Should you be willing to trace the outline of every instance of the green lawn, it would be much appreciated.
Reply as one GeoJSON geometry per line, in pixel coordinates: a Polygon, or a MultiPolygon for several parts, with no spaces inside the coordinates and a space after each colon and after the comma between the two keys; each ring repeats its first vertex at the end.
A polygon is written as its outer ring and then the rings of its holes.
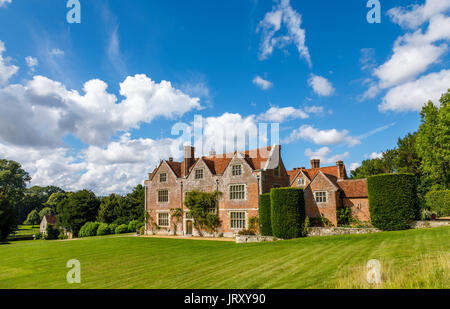
{"type": "Polygon", "coordinates": [[[27,240],[33,239],[33,235],[38,235],[40,232],[40,226],[38,225],[19,225],[16,231],[8,237],[10,241],[19,240],[24,240],[29,239],[27,240]]]}
{"type": "Polygon", "coordinates": [[[381,261],[384,284],[379,287],[392,288],[450,288],[450,228],[429,229],[361,235],[309,238],[271,243],[243,244],[239,245],[231,242],[163,239],[127,236],[110,236],[68,241],[24,241],[0,245],[0,288],[280,288],[341,288],[370,287],[365,280],[365,265],[369,259],[377,259],[381,261]],[[66,284],[66,261],[77,258],[81,263],[82,284],[77,285],[66,284]]]}

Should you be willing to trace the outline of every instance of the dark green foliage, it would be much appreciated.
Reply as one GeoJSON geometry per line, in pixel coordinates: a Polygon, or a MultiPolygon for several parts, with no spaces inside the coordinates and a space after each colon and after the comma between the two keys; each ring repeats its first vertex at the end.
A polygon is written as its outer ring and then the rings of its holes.
{"type": "Polygon", "coordinates": [[[264,236],[272,236],[271,212],[271,209],[270,204],[271,206],[270,197],[270,193],[268,193],[260,195],[259,202],[259,209],[260,227],[261,235],[264,236]]]}
{"type": "Polygon", "coordinates": [[[139,234],[141,235],[145,235],[145,226],[141,226],[139,229],[139,234]]]}
{"type": "Polygon", "coordinates": [[[111,224],[109,224],[108,227],[110,231],[111,234],[114,234],[116,229],[118,226],[117,224],[113,223],[111,224]]]}
{"type": "Polygon", "coordinates": [[[217,214],[210,212],[210,209],[215,209],[219,193],[217,192],[213,193],[209,193],[197,191],[192,191],[187,193],[184,204],[189,210],[194,220],[194,226],[201,236],[203,236],[202,231],[203,229],[210,233],[215,233],[221,222],[217,214]]]}
{"type": "Polygon", "coordinates": [[[97,218],[100,201],[99,201],[93,192],[87,190],[83,190],[72,194],[70,194],[68,198],[63,200],[58,206],[58,213],[61,226],[65,227],[69,231],[73,232],[74,236],[77,236],[82,226],[88,222],[94,222],[97,218]]]}
{"type": "Polygon", "coordinates": [[[139,222],[136,220],[132,220],[134,221],[130,221],[128,225],[128,232],[133,233],[131,232],[136,232],[138,228],[138,226],[137,228],[139,222]]]}
{"type": "Polygon", "coordinates": [[[123,225],[119,225],[115,230],[115,234],[120,234],[127,233],[128,231],[128,226],[125,224],[121,224],[123,225]]]}
{"type": "Polygon", "coordinates": [[[16,229],[16,220],[14,210],[7,196],[0,191],[0,241],[5,240],[9,235],[11,233],[16,229]]]}
{"type": "Polygon", "coordinates": [[[445,217],[450,216],[450,190],[441,190],[439,191],[431,191],[427,193],[425,197],[426,203],[426,207],[430,209],[433,213],[436,213],[438,217],[445,217]]]}
{"type": "Polygon", "coordinates": [[[351,224],[354,220],[352,214],[351,208],[349,207],[342,207],[337,210],[337,220],[338,226],[347,226],[351,224]]]}
{"type": "Polygon", "coordinates": [[[109,228],[109,225],[105,223],[101,223],[98,228],[97,231],[97,236],[102,236],[111,234],[111,232],[109,228]]]}
{"type": "Polygon", "coordinates": [[[63,193],[64,191],[58,187],[52,186],[42,187],[36,186],[31,187],[25,190],[23,198],[19,204],[18,209],[18,218],[20,222],[24,221],[27,214],[33,210],[40,212],[44,207],[49,206],[45,204],[48,201],[52,194],[57,193],[63,193]]]}
{"type": "Polygon", "coordinates": [[[47,215],[52,214],[53,212],[51,208],[50,207],[46,207],[42,209],[39,213],[39,216],[40,222],[44,216],[47,215]]]}
{"type": "Polygon", "coordinates": [[[114,213],[115,209],[119,207],[119,202],[121,198],[122,200],[122,196],[116,194],[112,194],[102,199],[100,206],[98,218],[100,222],[109,223],[115,222],[113,221],[117,219],[114,213]]]}
{"type": "Polygon", "coordinates": [[[305,214],[304,194],[303,189],[297,188],[273,188],[270,193],[271,203],[271,219],[273,236],[284,239],[288,239],[300,237],[302,236],[303,229],[306,215],[305,214]]]}
{"type": "Polygon", "coordinates": [[[408,229],[411,223],[420,216],[418,198],[416,188],[416,177],[412,174],[381,174],[383,175],[372,176],[367,179],[369,198],[371,221],[374,226],[382,230],[399,230],[408,229]]]}
{"type": "Polygon", "coordinates": [[[36,210],[32,210],[28,215],[26,221],[23,223],[26,225],[36,225],[40,224],[41,219],[37,211],[36,210]]]}
{"type": "Polygon", "coordinates": [[[87,237],[97,236],[97,231],[100,225],[100,223],[96,222],[88,222],[84,225],[83,225],[78,234],[78,235],[80,238],[87,237]]]}
{"type": "Polygon", "coordinates": [[[47,224],[46,231],[45,239],[48,240],[54,240],[58,239],[60,232],[56,226],[51,224],[47,224]]]}

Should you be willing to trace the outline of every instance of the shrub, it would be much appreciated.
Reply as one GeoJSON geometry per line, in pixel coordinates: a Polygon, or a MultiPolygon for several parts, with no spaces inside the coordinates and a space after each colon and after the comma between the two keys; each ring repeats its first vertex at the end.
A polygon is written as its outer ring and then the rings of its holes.
{"type": "Polygon", "coordinates": [[[145,225],[144,225],[140,227],[139,231],[139,235],[145,235],[145,225]]]}
{"type": "Polygon", "coordinates": [[[305,213],[304,194],[303,189],[297,188],[273,188],[270,193],[271,205],[271,213],[272,235],[278,238],[287,239],[301,237],[306,216],[305,213]]]}
{"type": "Polygon", "coordinates": [[[111,234],[114,234],[116,229],[118,226],[117,224],[113,223],[111,224],[109,224],[109,229],[111,234]]]}
{"type": "Polygon", "coordinates": [[[115,234],[120,234],[127,233],[128,231],[128,226],[125,224],[121,224],[123,225],[119,225],[115,230],[115,234]]]}
{"type": "Polygon", "coordinates": [[[272,236],[271,210],[271,208],[270,193],[268,193],[260,195],[259,202],[259,211],[260,225],[261,235],[264,236],[272,236]]]}
{"type": "Polygon", "coordinates": [[[342,207],[337,210],[337,220],[338,226],[347,226],[354,222],[356,220],[354,220],[352,215],[352,211],[350,207],[342,207]]]}
{"type": "Polygon", "coordinates": [[[58,229],[53,225],[51,224],[47,224],[46,231],[45,239],[48,240],[54,240],[58,239],[59,233],[60,233],[58,229]]]}
{"type": "Polygon", "coordinates": [[[436,213],[438,217],[443,217],[450,216],[450,190],[441,190],[439,191],[431,191],[427,193],[425,197],[426,203],[426,207],[430,209],[432,213],[436,213]]]}
{"type": "Polygon", "coordinates": [[[89,237],[96,236],[97,234],[98,227],[100,226],[100,223],[96,222],[88,222],[84,225],[83,225],[79,232],[78,236],[81,238],[85,237],[89,237]]]}
{"type": "Polygon", "coordinates": [[[371,222],[374,226],[382,230],[399,230],[408,229],[413,221],[420,216],[418,198],[416,190],[416,177],[412,174],[382,174],[369,177],[367,181],[369,198],[371,222]]]}
{"type": "Polygon", "coordinates": [[[58,236],[59,241],[60,240],[64,240],[69,238],[68,237],[63,231],[61,231],[58,236]]]}
{"type": "Polygon", "coordinates": [[[309,233],[310,222],[309,217],[306,216],[304,223],[303,229],[302,232],[302,237],[307,237],[309,233]]]}
{"type": "Polygon", "coordinates": [[[240,230],[238,233],[238,235],[256,235],[255,231],[250,229],[245,229],[247,230],[240,230]]]}
{"type": "Polygon", "coordinates": [[[104,223],[103,223],[101,224],[100,224],[97,230],[97,236],[102,236],[110,234],[111,232],[108,224],[104,223]]]}
{"type": "Polygon", "coordinates": [[[130,221],[128,225],[128,232],[136,232],[138,229],[137,224],[138,226],[138,221],[136,220],[132,220],[134,221],[130,221]]]}
{"type": "Polygon", "coordinates": [[[259,227],[259,217],[255,216],[248,218],[248,230],[253,232],[255,235],[259,233],[260,232],[259,227]]]}

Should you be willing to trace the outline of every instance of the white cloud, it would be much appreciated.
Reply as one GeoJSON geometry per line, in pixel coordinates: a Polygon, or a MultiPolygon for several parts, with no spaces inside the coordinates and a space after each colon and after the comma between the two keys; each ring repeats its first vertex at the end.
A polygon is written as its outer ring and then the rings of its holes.
{"type": "Polygon", "coordinates": [[[431,73],[422,77],[418,80],[406,83],[390,89],[383,99],[381,104],[379,105],[379,109],[384,112],[389,111],[403,112],[404,111],[420,111],[423,105],[427,103],[428,100],[432,100],[437,105],[442,94],[450,88],[450,70],[443,70],[437,73],[431,73]]]}
{"type": "Polygon", "coordinates": [[[315,151],[313,151],[309,148],[305,150],[305,156],[309,157],[311,159],[320,159],[321,163],[328,164],[333,164],[337,162],[338,161],[343,160],[351,154],[348,152],[346,152],[342,154],[338,154],[330,156],[332,152],[330,148],[327,147],[323,147],[315,151]]]}
{"type": "Polygon", "coordinates": [[[34,67],[38,66],[38,59],[30,56],[27,56],[25,59],[28,67],[30,68],[34,68],[34,67]]]}
{"type": "Polygon", "coordinates": [[[57,48],[53,48],[50,52],[51,55],[56,56],[62,56],[64,55],[64,51],[60,50],[62,49],[57,48]]]}
{"type": "Polygon", "coordinates": [[[309,116],[306,112],[301,109],[297,109],[293,107],[286,107],[282,108],[274,106],[275,107],[272,107],[264,113],[258,116],[258,120],[276,122],[282,123],[286,120],[299,119],[297,118],[305,119],[309,117],[309,116]]]}
{"type": "Polygon", "coordinates": [[[346,130],[339,131],[335,129],[325,130],[319,130],[311,126],[307,125],[302,125],[299,129],[295,129],[291,134],[284,142],[287,143],[300,139],[308,140],[318,145],[335,145],[345,143],[350,146],[354,146],[362,143],[355,137],[350,136],[348,131],[346,130]]]}
{"type": "Polygon", "coordinates": [[[177,139],[154,140],[150,139],[131,139],[129,134],[124,134],[118,141],[112,142],[106,147],[91,146],[85,149],[76,157],[71,156],[69,150],[65,148],[50,149],[46,148],[39,149],[0,143],[0,157],[18,161],[30,174],[32,178],[31,184],[44,186],[53,185],[61,187],[67,190],[74,190],[89,189],[100,195],[106,195],[112,193],[128,193],[138,184],[142,184],[148,173],[159,164],[160,160],[165,159],[169,156],[180,159],[182,155],[181,146],[181,141],[177,139]]]}
{"type": "Polygon", "coordinates": [[[313,88],[314,92],[322,96],[329,96],[334,93],[335,90],[332,85],[326,78],[312,74],[311,75],[308,81],[308,85],[313,88]]]}
{"type": "MultiPolygon", "coordinates": [[[[425,4],[421,5],[414,5],[407,8],[395,8],[390,10],[388,14],[390,15],[393,21],[406,28],[414,30],[406,33],[398,38],[394,43],[393,52],[390,58],[383,64],[373,70],[373,75],[378,78],[378,82],[371,83],[370,87],[362,97],[362,99],[373,98],[383,89],[394,87],[414,81],[419,75],[425,73],[432,65],[440,62],[442,58],[448,51],[448,45],[446,44],[450,39],[450,17],[443,14],[450,8],[450,4],[442,4],[446,1],[437,1],[427,0],[425,4]],[[424,24],[424,29],[418,28],[424,24]]],[[[423,97],[422,100],[426,100],[429,98],[423,97]]]]}
{"type": "Polygon", "coordinates": [[[350,171],[354,171],[355,170],[361,166],[361,164],[357,162],[353,162],[355,163],[351,163],[350,166],[350,171]]]}
{"type": "Polygon", "coordinates": [[[289,0],[282,0],[274,6],[271,12],[266,13],[265,18],[258,24],[257,32],[262,31],[262,41],[260,47],[260,53],[259,58],[262,60],[267,59],[273,52],[273,48],[283,48],[290,43],[294,43],[301,57],[303,57],[311,67],[311,59],[308,48],[305,43],[305,30],[301,28],[302,20],[302,16],[292,8],[289,0]],[[285,25],[287,29],[287,34],[281,36],[275,37],[275,34],[280,30],[282,25],[285,25]]]}
{"type": "Polygon", "coordinates": [[[157,117],[163,117],[173,119],[193,109],[201,109],[199,98],[192,98],[177,89],[173,88],[170,82],[164,81],[157,83],[145,75],[128,76],[120,86],[120,94],[126,98],[118,103],[116,96],[107,92],[108,85],[102,81],[97,79],[89,81],[84,84],[84,96],[74,90],[68,90],[60,83],[41,76],[36,76],[25,84],[10,85],[0,90],[0,139],[20,145],[41,145],[53,146],[60,145],[62,137],[70,132],[86,144],[105,145],[116,132],[139,127],[141,123],[150,123],[157,117]]]}
{"type": "Polygon", "coordinates": [[[259,76],[256,76],[253,80],[252,82],[257,86],[263,90],[267,90],[273,87],[273,83],[267,80],[266,80],[259,76]]]}
{"type": "Polygon", "coordinates": [[[374,58],[375,56],[375,50],[372,48],[363,48],[360,50],[361,54],[359,61],[361,65],[361,69],[364,70],[371,70],[376,66],[376,62],[374,58]]]}
{"type": "Polygon", "coordinates": [[[415,29],[431,18],[433,16],[442,13],[444,13],[450,9],[450,2],[446,1],[438,0],[426,0],[424,4],[420,5],[416,4],[408,6],[407,8],[401,7],[397,7],[390,9],[387,13],[390,17],[392,21],[396,23],[405,28],[415,29]]]}
{"type": "Polygon", "coordinates": [[[3,58],[3,54],[6,50],[5,46],[3,41],[0,41],[0,86],[6,84],[11,77],[17,72],[19,68],[17,66],[11,65],[8,64],[8,59],[3,58]]]}
{"type": "Polygon", "coordinates": [[[6,5],[12,3],[12,0],[0,0],[0,8],[8,6],[6,5]]]}
{"type": "Polygon", "coordinates": [[[378,153],[376,152],[374,152],[368,155],[366,154],[364,157],[367,159],[382,159],[384,155],[382,152],[378,153]]]}

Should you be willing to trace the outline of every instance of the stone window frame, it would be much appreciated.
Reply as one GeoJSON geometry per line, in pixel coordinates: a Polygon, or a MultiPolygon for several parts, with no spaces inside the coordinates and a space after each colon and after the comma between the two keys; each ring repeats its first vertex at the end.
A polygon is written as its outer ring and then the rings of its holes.
{"type": "Polygon", "coordinates": [[[158,204],[168,204],[170,200],[169,195],[169,190],[167,189],[162,189],[157,191],[157,200],[158,204]],[[159,195],[163,192],[167,192],[167,201],[162,201],[161,199],[161,195],[159,195]]]}
{"type": "Polygon", "coordinates": [[[328,193],[329,192],[321,190],[323,191],[314,191],[314,201],[318,204],[323,204],[328,203],[328,193]],[[318,193],[322,194],[323,192],[324,194],[324,196],[317,197],[318,193]],[[321,199],[319,202],[318,198],[321,199]]]}
{"type": "Polygon", "coordinates": [[[232,167],[232,176],[235,177],[242,176],[243,172],[242,168],[242,164],[234,164],[232,167]],[[238,168],[239,173],[235,173],[237,172],[235,169],[235,168],[238,168]]]}
{"type": "Polygon", "coordinates": [[[229,194],[228,196],[230,201],[245,201],[247,198],[247,188],[246,184],[230,184],[228,188],[229,194]],[[234,193],[237,194],[239,193],[243,193],[243,198],[232,198],[232,194],[234,193]],[[232,193],[232,187],[237,187],[239,186],[243,186],[243,191],[233,191],[232,193]]]}
{"type": "Polygon", "coordinates": [[[196,180],[200,180],[204,179],[204,169],[202,168],[197,168],[199,169],[195,169],[194,172],[194,179],[196,180]],[[200,174],[197,172],[201,172],[201,176],[200,178],[199,176],[200,174]]]}
{"type": "Polygon", "coordinates": [[[248,216],[246,211],[230,211],[229,214],[229,225],[231,230],[239,230],[246,229],[248,224],[247,219],[248,221],[248,216]],[[234,219],[238,224],[238,226],[233,227],[233,223],[234,219]],[[233,219],[233,214],[240,214],[240,215],[234,218],[233,219]],[[243,213],[243,218],[242,216],[243,213]]]}
{"type": "Polygon", "coordinates": [[[170,226],[170,221],[171,217],[170,212],[166,211],[162,211],[164,212],[157,212],[157,223],[159,227],[165,228],[169,228],[170,226]],[[160,224],[160,219],[165,220],[167,220],[167,225],[164,225],[160,224]],[[167,218],[160,218],[160,215],[167,215],[167,218]]]}
{"type": "Polygon", "coordinates": [[[167,181],[167,172],[161,172],[159,175],[159,182],[162,183],[166,183],[167,181]]]}

